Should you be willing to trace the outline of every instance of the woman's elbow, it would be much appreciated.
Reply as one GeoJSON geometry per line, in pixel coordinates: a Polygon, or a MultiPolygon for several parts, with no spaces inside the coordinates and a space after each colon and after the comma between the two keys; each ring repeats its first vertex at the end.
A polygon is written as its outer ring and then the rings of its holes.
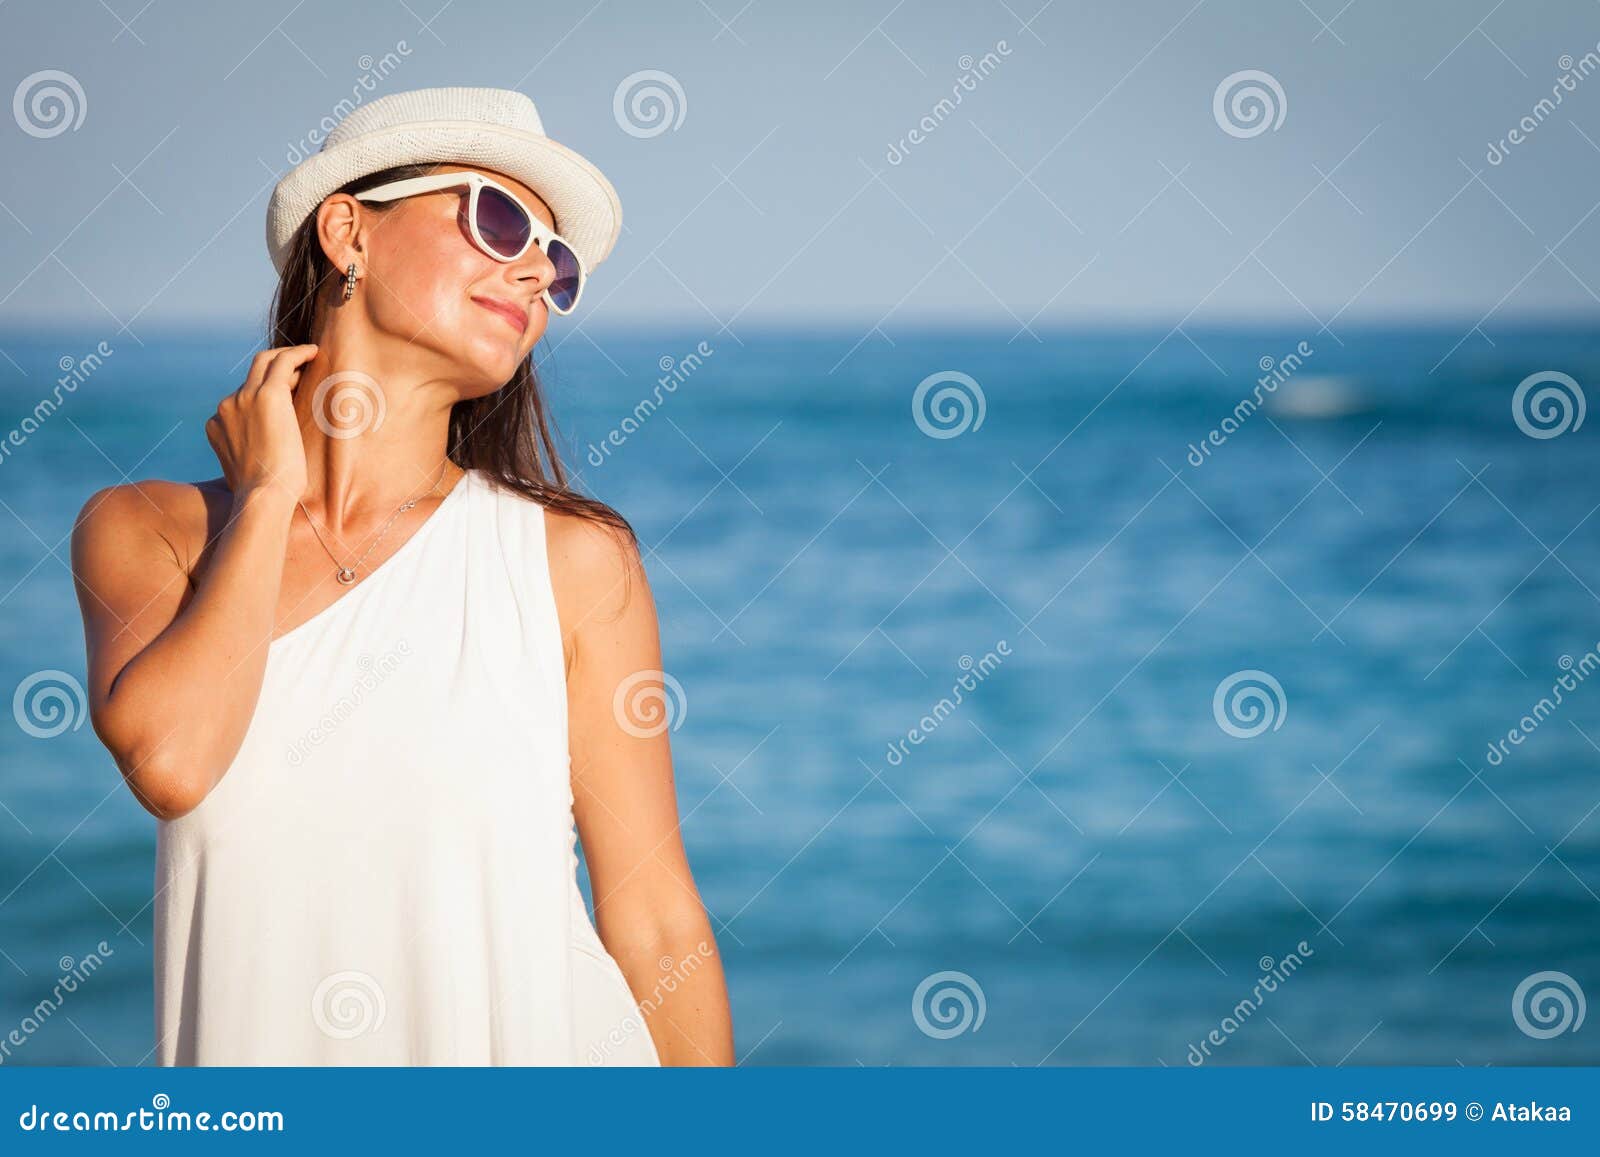
{"type": "Polygon", "coordinates": [[[142,807],[159,820],[174,820],[186,815],[200,805],[209,793],[210,787],[209,777],[195,772],[192,765],[171,756],[157,754],[129,764],[117,761],[125,781],[142,807]]]}
{"type": "Polygon", "coordinates": [[[685,906],[678,910],[656,911],[616,923],[621,926],[602,930],[602,939],[609,930],[616,945],[616,951],[650,957],[663,955],[708,957],[716,954],[716,944],[710,920],[702,906],[685,906]]]}
{"type": "Polygon", "coordinates": [[[140,805],[159,820],[178,819],[198,807],[209,792],[213,780],[204,772],[201,761],[174,748],[171,735],[155,740],[147,739],[131,727],[120,726],[114,712],[92,719],[96,731],[140,805]]]}

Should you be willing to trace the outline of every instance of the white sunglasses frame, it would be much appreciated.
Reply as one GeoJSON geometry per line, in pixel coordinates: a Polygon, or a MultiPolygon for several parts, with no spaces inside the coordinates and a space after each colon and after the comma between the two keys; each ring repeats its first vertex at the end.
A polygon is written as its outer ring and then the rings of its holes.
{"type": "Polygon", "coordinates": [[[578,269],[578,284],[569,308],[563,310],[553,301],[547,287],[542,296],[550,310],[565,317],[577,309],[588,276],[584,262],[569,242],[543,224],[511,190],[478,172],[467,170],[427,175],[395,181],[352,194],[356,199],[363,202],[386,203],[426,193],[464,187],[469,190],[467,220],[473,244],[493,259],[508,264],[519,259],[536,244],[546,254],[550,240],[559,241],[572,255],[578,269]],[[477,210],[480,191],[486,187],[491,188],[508,198],[522,210],[530,224],[529,241],[514,256],[503,256],[487,243],[478,229],[477,210]]]}

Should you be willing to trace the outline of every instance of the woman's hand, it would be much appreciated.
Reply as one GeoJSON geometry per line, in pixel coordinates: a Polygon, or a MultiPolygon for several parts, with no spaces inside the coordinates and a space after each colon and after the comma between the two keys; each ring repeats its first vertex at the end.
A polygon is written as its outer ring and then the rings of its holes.
{"type": "Polygon", "coordinates": [[[294,393],[305,365],[315,356],[318,346],[312,344],[267,349],[256,354],[244,384],[221,400],[214,415],[205,423],[205,432],[236,502],[257,491],[283,491],[292,502],[301,499],[308,481],[305,451],[294,407],[294,393]]]}

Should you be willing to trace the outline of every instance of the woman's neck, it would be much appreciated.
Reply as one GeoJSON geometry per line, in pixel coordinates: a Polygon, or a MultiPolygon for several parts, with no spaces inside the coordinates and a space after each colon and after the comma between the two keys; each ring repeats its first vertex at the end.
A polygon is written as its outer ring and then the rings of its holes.
{"type": "Polygon", "coordinates": [[[306,454],[307,484],[303,502],[322,524],[336,531],[344,524],[361,524],[375,515],[387,516],[399,503],[428,494],[431,488],[447,491],[461,471],[447,460],[450,414],[458,395],[445,384],[394,371],[374,373],[351,367],[356,364],[321,349],[302,373],[294,394],[294,406],[306,454]]]}

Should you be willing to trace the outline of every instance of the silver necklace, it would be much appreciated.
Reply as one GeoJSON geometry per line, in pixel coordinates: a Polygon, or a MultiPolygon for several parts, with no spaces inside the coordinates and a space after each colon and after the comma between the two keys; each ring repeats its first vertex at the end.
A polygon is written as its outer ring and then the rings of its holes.
{"type": "Polygon", "coordinates": [[[401,504],[385,523],[364,552],[352,564],[342,565],[325,541],[302,501],[296,501],[319,543],[336,566],[336,580],[343,585],[351,585],[356,581],[358,570],[399,516],[415,507],[420,500],[436,492],[449,463],[448,457],[441,465],[439,473],[430,490],[401,504]]]}

